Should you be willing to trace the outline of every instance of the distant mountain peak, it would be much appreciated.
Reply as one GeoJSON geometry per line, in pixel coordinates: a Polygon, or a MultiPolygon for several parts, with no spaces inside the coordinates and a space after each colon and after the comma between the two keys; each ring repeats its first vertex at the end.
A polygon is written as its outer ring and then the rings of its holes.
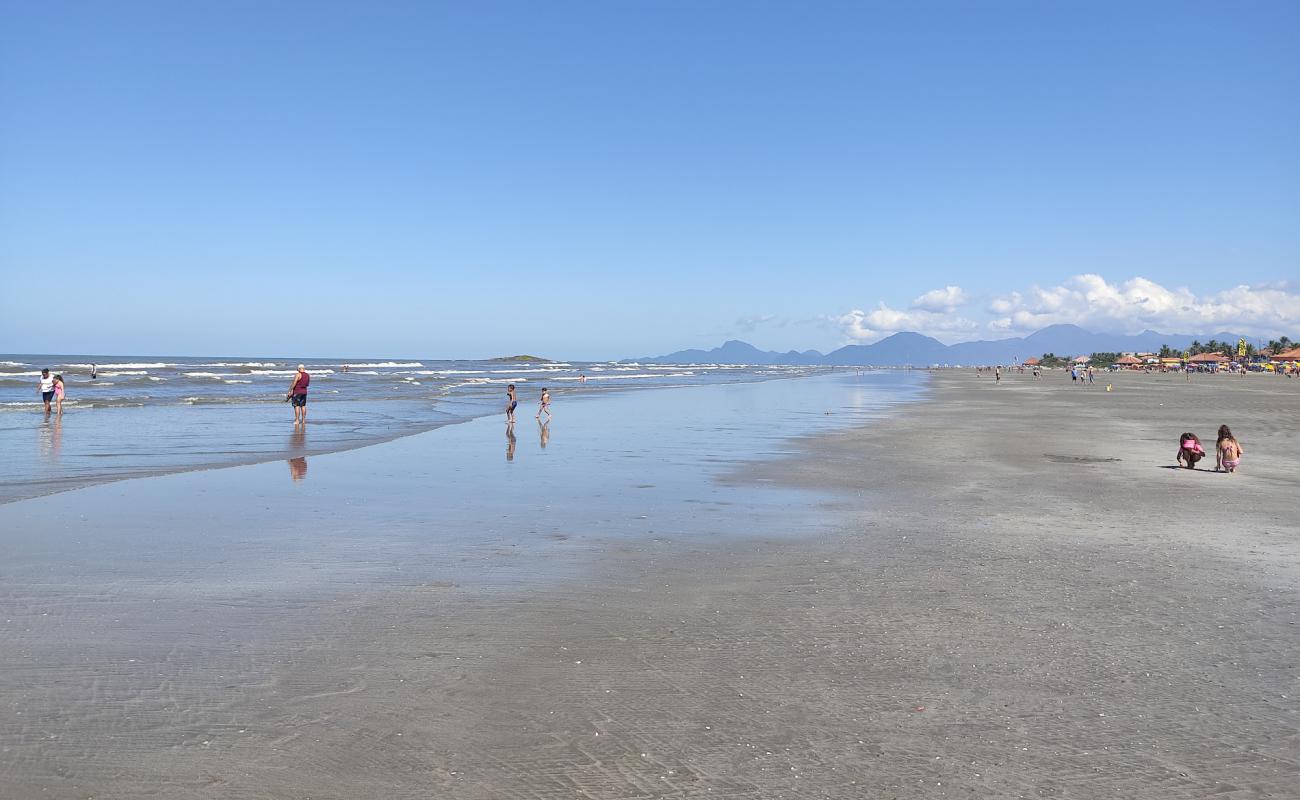
{"type": "Polygon", "coordinates": [[[1155,352],[1162,345],[1184,350],[1195,339],[1234,341],[1241,337],[1223,331],[1211,337],[1161,333],[1149,330],[1137,335],[1094,333],[1072,324],[1063,323],[1049,326],[1026,336],[987,341],[975,341],[946,345],[930,336],[910,331],[898,332],[869,345],[847,345],[824,355],[814,350],[782,353],[760,350],[747,342],[733,339],[712,350],[685,350],[663,356],[634,359],[643,363],[716,363],[774,365],[847,365],[902,366],[1010,364],[1049,352],[1061,355],[1077,355],[1098,352],[1155,352]]]}

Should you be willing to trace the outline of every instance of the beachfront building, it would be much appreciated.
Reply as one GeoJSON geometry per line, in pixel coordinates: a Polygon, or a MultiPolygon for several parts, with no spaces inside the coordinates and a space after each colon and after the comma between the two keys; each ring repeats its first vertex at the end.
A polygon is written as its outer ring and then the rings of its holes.
{"type": "Polygon", "coordinates": [[[1191,356],[1188,360],[1188,364],[1207,371],[1216,371],[1222,366],[1226,364],[1231,360],[1220,353],[1201,353],[1191,356]]]}
{"type": "Polygon", "coordinates": [[[1276,370],[1285,374],[1292,376],[1300,373],[1300,347],[1273,355],[1270,359],[1276,370]]]}
{"type": "Polygon", "coordinates": [[[1114,362],[1116,366],[1122,369],[1139,369],[1143,367],[1143,361],[1132,355],[1125,355],[1114,362]]]}

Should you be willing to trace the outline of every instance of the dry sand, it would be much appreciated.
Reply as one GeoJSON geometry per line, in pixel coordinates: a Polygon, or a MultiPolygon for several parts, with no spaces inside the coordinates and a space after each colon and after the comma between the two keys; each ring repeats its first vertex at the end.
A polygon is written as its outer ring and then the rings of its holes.
{"type": "MultiPolygon", "coordinates": [[[[757,466],[731,481],[773,480],[838,489],[844,527],[832,537],[793,540],[765,531],[720,546],[658,539],[610,544],[581,580],[525,591],[471,591],[439,586],[360,591],[319,608],[237,609],[238,625],[267,631],[193,663],[180,629],[173,656],[194,673],[124,693],[125,676],[98,675],[80,707],[32,674],[0,677],[0,792],[4,798],[525,798],[1300,797],[1300,530],[1299,381],[1123,375],[1087,389],[1013,374],[999,386],[966,372],[937,375],[932,398],[879,425],[803,442],[804,457],[757,466]],[[1190,429],[1210,440],[1219,422],[1231,423],[1247,450],[1238,475],[1171,470],[1177,434],[1190,429]],[[34,706],[64,710],[22,722],[8,712],[34,706]]],[[[79,602],[89,625],[96,599],[50,598],[51,610],[79,602]]]]}

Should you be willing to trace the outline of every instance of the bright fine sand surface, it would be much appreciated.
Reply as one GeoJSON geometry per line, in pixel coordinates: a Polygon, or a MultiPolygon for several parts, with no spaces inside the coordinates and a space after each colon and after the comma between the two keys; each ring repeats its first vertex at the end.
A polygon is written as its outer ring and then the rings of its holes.
{"type": "Polygon", "coordinates": [[[1058,372],[1002,380],[956,372],[825,376],[731,386],[693,387],[557,402],[555,423],[543,432],[525,402],[513,436],[493,417],[343,453],[114,483],[0,506],[0,798],[939,798],[1300,798],[1300,380],[1107,374],[1093,387],[1075,387],[1058,372]],[[1246,447],[1239,474],[1172,469],[1178,433],[1192,430],[1209,444],[1226,421],[1246,447]]]}

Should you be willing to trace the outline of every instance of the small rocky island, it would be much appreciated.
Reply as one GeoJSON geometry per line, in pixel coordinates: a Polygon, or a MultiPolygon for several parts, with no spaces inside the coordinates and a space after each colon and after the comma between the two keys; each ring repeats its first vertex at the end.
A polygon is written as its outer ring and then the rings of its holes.
{"type": "Polygon", "coordinates": [[[501,357],[490,359],[490,361],[495,363],[518,362],[551,363],[551,359],[530,355],[514,355],[516,356],[501,357]]]}

